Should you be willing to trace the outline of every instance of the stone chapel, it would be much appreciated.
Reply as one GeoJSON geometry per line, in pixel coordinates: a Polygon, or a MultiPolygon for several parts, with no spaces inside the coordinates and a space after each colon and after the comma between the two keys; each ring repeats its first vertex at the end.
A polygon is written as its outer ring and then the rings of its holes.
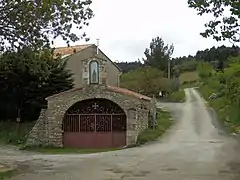
{"type": "Polygon", "coordinates": [[[148,127],[148,123],[151,121],[156,108],[153,99],[135,92],[119,87],[121,71],[119,67],[111,60],[94,44],[85,45],[57,48],[54,50],[55,56],[60,56],[67,61],[67,69],[73,73],[74,84],[74,88],[46,98],[48,104],[46,109],[42,109],[40,115],[33,128],[30,132],[27,141],[27,145],[36,145],[73,148],[104,148],[123,147],[135,144],[139,133],[144,129],[148,127]]]}

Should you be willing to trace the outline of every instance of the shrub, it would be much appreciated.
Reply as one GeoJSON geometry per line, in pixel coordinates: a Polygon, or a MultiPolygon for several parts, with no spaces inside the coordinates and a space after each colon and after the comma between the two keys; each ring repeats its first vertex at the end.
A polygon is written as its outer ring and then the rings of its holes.
{"type": "Polygon", "coordinates": [[[180,91],[173,92],[170,96],[170,100],[174,102],[181,102],[185,101],[185,94],[184,90],[178,90],[180,91]]]}
{"type": "MultiPolygon", "coordinates": [[[[240,132],[240,56],[237,61],[235,57],[235,59],[233,59],[228,68],[226,68],[224,72],[217,72],[213,73],[212,77],[208,78],[204,76],[202,76],[203,85],[200,87],[200,91],[206,100],[207,98],[208,100],[209,95],[213,93],[215,93],[218,95],[216,99],[213,99],[209,101],[210,105],[216,110],[218,114],[220,119],[226,124],[228,125],[230,131],[233,132],[240,132]]],[[[202,71],[204,70],[199,69],[202,71]]]]}
{"type": "Polygon", "coordinates": [[[150,67],[144,67],[137,69],[121,75],[121,82],[120,86],[146,95],[151,96],[155,95],[156,96],[158,95],[160,91],[171,93],[178,90],[179,88],[179,83],[178,79],[172,79],[170,80],[164,77],[162,72],[158,69],[150,67]]]}
{"type": "Polygon", "coordinates": [[[29,132],[32,128],[34,124],[34,122],[24,122],[19,124],[19,128],[18,125],[16,122],[8,121],[0,121],[0,141],[4,143],[8,143],[18,145],[23,144],[26,142],[27,136],[29,132]]]}

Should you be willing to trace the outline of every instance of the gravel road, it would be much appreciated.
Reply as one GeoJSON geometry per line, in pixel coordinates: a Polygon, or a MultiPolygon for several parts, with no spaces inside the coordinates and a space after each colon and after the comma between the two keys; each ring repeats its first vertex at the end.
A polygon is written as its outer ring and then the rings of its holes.
{"type": "Polygon", "coordinates": [[[11,147],[0,147],[0,161],[11,161],[18,164],[25,173],[15,176],[10,180],[106,180],[198,180],[240,180],[240,153],[239,142],[235,139],[224,134],[215,121],[209,114],[203,101],[195,89],[185,89],[187,99],[185,103],[181,104],[173,103],[159,103],[158,106],[168,109],[172,112],[175,123],[162,138],[155,142],[144,146],[112,152],[108,152],[85,155],[47,155],[18,151],[11,147]]]}

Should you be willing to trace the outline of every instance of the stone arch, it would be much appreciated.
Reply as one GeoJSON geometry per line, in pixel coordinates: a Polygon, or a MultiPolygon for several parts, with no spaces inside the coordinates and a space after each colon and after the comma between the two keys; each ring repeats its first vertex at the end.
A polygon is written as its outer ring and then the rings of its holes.
{"type": "Polygon", "coordinates": [[[62,121],[63,137],[62,135],[63,147],[88,148],[101,148],[118,147],[122,147],[126,145],[127,116],[124,111],[120,106],[113,102],[107,99],[101,98],[95,98],[91,99],[86,99],[82,101],[79,101],[71,106],[66,112],[62,121]]]}
{"type": "MultiPolygon", "coordinates": [[[[67,102],[62,103],[64,102],[60,102],[56,103],[60,105],[58,105],[58,108],[50,107],[52,106],[56,106],[55,102],[53,99],[54,104],[50,103],[49,104],[50,109],[52,114],[56,114],[55,118],[59,119],[57,120],[61,122],[64,117],[66,111],[72,106],[78,102],[86,100],[89,100],[95,98],[107,99],[107,100],[111,101],[123,109],[123,110],[126,115],[128,114],[128,110],[125,106],[124,101],[116,101],[116,100],[113,95],[107,93],[107,92],[100,94],[97,91],[95,95],[96,96],[92,96],[92,92],[88,94],[85,94],[85,96],[76,96],[78,97],[73,96],[69,97],[67,102]]],[[[81,91],[77,92],[80,93],[81,93],[81,91]]],[[[51,101],[50,98],[49,101],[51,101]]],[[[62,123],[61,124],[62,126],[62,123]]]]}

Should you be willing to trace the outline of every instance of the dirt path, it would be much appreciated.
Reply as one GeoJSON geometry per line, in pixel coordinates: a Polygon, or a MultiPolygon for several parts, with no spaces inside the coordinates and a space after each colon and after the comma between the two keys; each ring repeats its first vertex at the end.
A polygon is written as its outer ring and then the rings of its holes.
{"type": "Polygon", "coordinates": [[[226,136],[220,135],[218,129],[212,124],[216,124],[209,115],[202,100],[197,92],[193,89],[186,89],[187,100],[185,104],[158,104],[159,106],[164,107],[173,111],[176,122],[174,126],[166,133],[162,139],[155,143],[141,147],[112,152],[87,155],[52,155],[30,154],[22,152],[13,153],[16,151],[11,149],[6,157],[2,154],[7,150],[0,150],[0,160],[11,159],[19,163],[23,168],[25,167],[28,172],[11,179],[14,180],[100,180],[156,180],[214,180],[240,180],[240,158],[236,151],[240,152],[239,145],[235,139],[226,136]]]}

